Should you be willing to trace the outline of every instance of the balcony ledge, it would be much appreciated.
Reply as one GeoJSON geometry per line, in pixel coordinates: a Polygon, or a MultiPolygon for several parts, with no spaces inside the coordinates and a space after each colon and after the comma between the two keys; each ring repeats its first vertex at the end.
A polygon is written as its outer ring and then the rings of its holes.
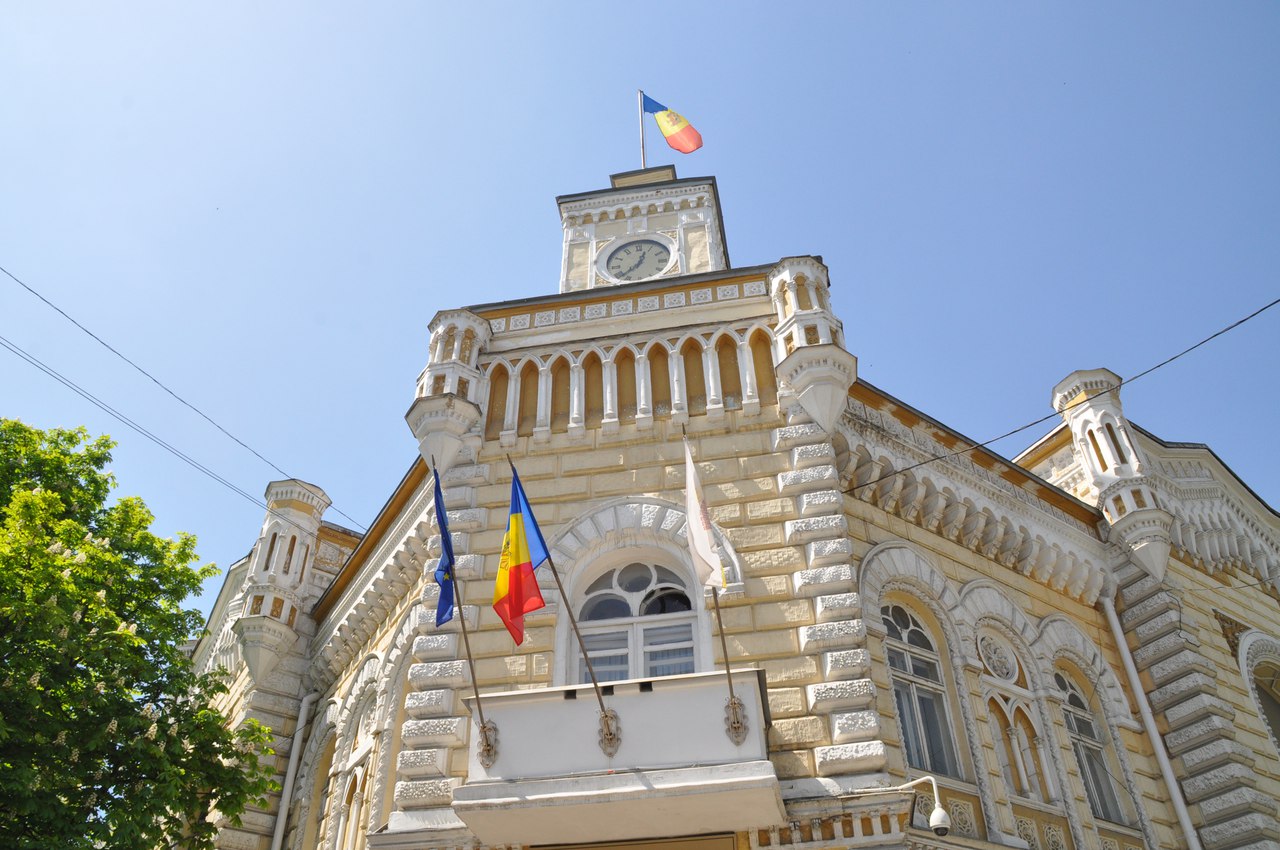
{"type": "Polygon", "coordinates": [[[471,783],[455,789],[453,807],[456,814],[483,843],[533,845],[612,841],[737,831],[778,825],[786,821],[778,781],[771,761],[762,760],[730,764],[655,770],[633,770],[594,775],[531,780],[471,783]]]}

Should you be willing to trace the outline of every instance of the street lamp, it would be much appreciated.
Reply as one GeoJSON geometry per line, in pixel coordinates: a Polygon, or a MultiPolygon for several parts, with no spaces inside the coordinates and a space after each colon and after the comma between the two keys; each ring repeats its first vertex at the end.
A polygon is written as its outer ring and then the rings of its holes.
{"type": "Polygon", "coordinates": [[[845,796],[863,796],[878,795],[905,791],[924,783],[928,783],[932,788],[935,806],[929,818],[929,826],[938,837],[946,836],[949,832],[951,825],[950,817],[942,806],[935,777],[926,775],[897,786],[846,791],[845,796]]]}

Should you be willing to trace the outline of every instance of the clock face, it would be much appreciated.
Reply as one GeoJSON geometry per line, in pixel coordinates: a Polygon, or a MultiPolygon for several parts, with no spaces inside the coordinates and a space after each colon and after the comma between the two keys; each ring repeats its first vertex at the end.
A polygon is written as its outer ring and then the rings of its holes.
{"type": "Polygon", "coordinates": [[[666,269],[670,259],[670,249],[662,243],[648,239],[642,239],[629,242],[615,249],[609,254],[605,267],[612,276],[622,281],[636,281],[654,277],[666,269]]]}

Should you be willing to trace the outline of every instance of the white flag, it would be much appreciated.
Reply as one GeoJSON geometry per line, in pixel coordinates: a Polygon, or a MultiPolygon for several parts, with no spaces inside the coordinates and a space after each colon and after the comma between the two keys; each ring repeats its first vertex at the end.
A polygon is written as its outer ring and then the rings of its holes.
{"type": "Polygon", "coordinates": [[[687,534],[693,566],[700,581],[707,586],[724,588],[726,584],[718,548],[714,540],[713,527],[692,457],[687,437],[684,442],[686,467],[686,498],[687,534]]]}

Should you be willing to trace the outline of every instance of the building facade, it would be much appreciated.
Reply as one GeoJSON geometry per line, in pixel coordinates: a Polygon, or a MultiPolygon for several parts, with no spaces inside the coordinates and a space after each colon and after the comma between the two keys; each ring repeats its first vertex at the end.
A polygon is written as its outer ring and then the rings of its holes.
{"type": "Polygon", "coordinates": [[[613,176],[610,188],[558,198],[564,240],[559,293],[442,311],[432,319],[429,356],[406,419],[421,451],[364,536],[323,520],[328,499],[319,487],[292,479],[267,486],[268,513],[252,553],[230,570],[194,659],[230,671],[229,715],[262,720],[276,732],[280,794],[221,833],[221,846],[249,850],[631,846],[717,850],[1003,847],[1084,850],[1280,847],[1280,518],[1204,445],[1167,442],[1127,420],[1117,376],[1102,368],[1071,373],[1051,393],[1062,423],[1017,459],[1003,459],[857,376],[820,257],[800,256],[746,269],[730,265],[714,178],[681,179],[668,166],[613,176]],[[552,556],[536,573],[547,606],[526,617],[526,641],[517,647],[490,605],[511,501],[511,462],[517,469],[552,556]],[[695,580],[686,535],[684,434],[688,436],[729,583],[717,600],[695,580]],[[430,470],[439,470],[467,639],[457,618],[437,629],[435,567],[442,551],[430,470]],[[585,649],[602,687],[586,684],[585,649]],[[726,714],[730,685],[742,711],[726,714]],[[495,733],[479,734],[481,711],[495,733]]]}

